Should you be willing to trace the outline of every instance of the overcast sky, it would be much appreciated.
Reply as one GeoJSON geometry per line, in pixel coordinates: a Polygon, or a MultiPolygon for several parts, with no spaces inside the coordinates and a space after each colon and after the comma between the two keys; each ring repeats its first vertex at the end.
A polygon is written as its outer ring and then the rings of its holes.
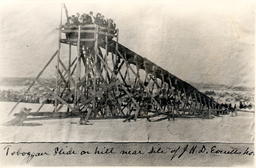
{"type": "MultiPolygon", "coordinates": [[[[255,61],[254,57],[255,23],[255,6],[249,2],[237,3],[227,3],[223,2],[213,3],[188,3],[188,1],[180,3],[157,1],[154,3],[136,3],[132,2],[128,3],[66,3],[70,15],[77,13],[87,13],[91,12],[104,14],[108,18],[112,18],[115,22],[120,31],[119,38],[120,43],[142,56],[147,58],[173,74],[186,81],[205,83],[222,84],[237,86],[254,86],[254,65],[255,61]]],[[[58,48],[58,31],[55,29],[59,26],[60,20],[61,3],[11,3],[5,4],[1,3],[0,53],[0,77],[35,77],[44,65],[58,48]]],[[[45,76],[53,76],[54,72],[52,68],[51,72],[46,72],[45,76]]],[[[64,46],[62,52],[65,58],[65,48],[64,46]]],[[[63,22],[65,22],[65,15],[63,12],[63,22]]]]}

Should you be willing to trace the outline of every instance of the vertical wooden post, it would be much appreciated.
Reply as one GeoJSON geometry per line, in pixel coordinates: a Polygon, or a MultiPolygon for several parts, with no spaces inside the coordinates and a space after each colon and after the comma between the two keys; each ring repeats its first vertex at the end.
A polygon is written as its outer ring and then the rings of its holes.
{"type": "MultiPolygon", "coordinates": [[[[183,108],[186,107],[187,107],[188,101],[187,94],[186,96],[186,91],[183,85],[183,90],[185,95],[186,101],[185,106],[184,104],[183,108]]],[[[186,109],[185,111],[184,109],[184,115],[185,113],[186,109]]]]}
{"type": "MultiPolygon", "coordinates": [[[[148,74],[147,65],[144,60],[143,62],[145,69],[146,74],[145,76],[144,85],[147,81],[148,83],[148,74]]],[[[147,85],[148,87],[148,84],[147,85]]]]}
{"type": "Polygon", "coordinates": [[[78,37],[77,48],[77,52],[78,56],[77,54],[78,58],[77,60],[78,62],[78,67],[77,65],[78,70],[77,73],[78,81],[80,81],[81,67],[81,53],[80,49],[81,51],[80,46],[80,40],[81,36],[79,35],[81,35],[80,30],[81,32],[81,27],[79,24],[78,29],[78,37]]]}
{"type": "Polygon", "coordinates": [[[202,105],[201,95],[199,93],[199,97],[200,103],[199,110],[203,110],[201,109],[202,105]]]}
{"type": "MultiPolygon", "coordinates": [[[[174,114],[174,103],[175,103],[172,99],[171,104],[171,109],[173,121],[175,119],[174,114]]],[[[172,88],[172,84],[170,76],[168,77],[169,83],[169,85],[171,89],[171,93],[174,97],[174,93],[172,88]]],[[[169,98],[168,97],[168,99],[169,99],[169,98]]]]}
{"type": "MultiPolygon", "coordinates": [[[[163,105],[162,98],[165,96],[163,92],[164,88],[163,89],[164,85],[164,76],[162,72],[161,74],[161,80],[162,78],[161,83],[160,96],[160,105],[162,106],[163,105]]],[[[165,107],[167,106],[164,106],[163,111],[164,113],[165,111],[165,107]]]]}
{"type": "MultiPolygon", "coordinates": [[[[206,101],[205,96],[204,98],[205,106],[207,102],[206,101]]],[[[209,109],[209,108],[208,107],[208,109],[209,109]]]]}
{"type": "Polygon", "coordinates": [[[130,87],[131,85],[131,81],[129,71],[128,61],[127,63],[128,60],[126,55],[126,51],[124,51],[124,57],[126,61],[125,60],[126,66],[127,77],[128,79],[130,87]]]}
{"type": "MultiPolygon", "coordinates": [[[[62,21],[62,10],[63,4],[61,4],[61,13],[60,20],[59,31],[58,46],[58,51],[57,62],[56,77],[56,95],[58,95],[60,90],[58,89],[60,89],[58,85],[59,75],[59,65],[60,55],[61,43],[60,41],[61,37],[62,21]]],[[[55,106],[54,111],[57,112],[58,100],[55,95],[55,106]]]]}
{"type": "MultiPolygon", "coordinates": [[[[88,68],[88,64],[87,66],[88,62],[88,55],[87,54],[89,53],[85,53],[87,52],[85,50],[84,58],[84,67],[85,81],[85,85],[89,84],[88,83],[88,72],[87,74],[88,68]]],[[[85,87],[84,90],[84,94],[87,100],[88,96],[88,87],[85,87]]],[[[84,44],[84,51],[85,49],[86,50],[86,46],[84,44]]]]}
{"type": "Polygon", "coordinates": [[[118,44],[118,35],[119,31],[117,30],[116,44],[115,49],[115,57],[112,52],[112,59],[114,67],[114,71],[118,69],[115,69],[118,67],[117,63],[118,65],[117,58],[118,44]]]}
{"type": "Polygon", "coordinates": [[[134,57],[136,66],[136,69],[137,75],[135,79],[136,79],[134,86],[134,89],[136,87],[139,82],[140,75],[139,72],[139,67],[137,59],[137,55],[135,53],[134,57]]]}
{"type": "MultiPolygon", "coordinates": [[[[109,37],[108,36],[110,33],[110,31],[106,29],[105,36],[105,52],[104,61],[107,62],[108,50],[108,41],[109,37]]],[[[105,81],[111,82],[107,79],[109,79],[108,76],[108,71],[105,65],[106,64],[103,64],[103,68],[101,69],[104,69],[105,73],[104,78],[105,76],[105,81]]],[[[110,27],[110,22],[106,22],[108,23],[108,26],[106,27],[110,28],[111,26],[110,27]]],[[[103,73],[103,70],[102,71],[103,73]]]]}
{"type": "MultiPolygon", "coordinates": [[[[97,58],[98,50],[97,52],[98,48],[98,25],[96,25],[95,30],[95,37],[94,52],[95,50],[94,55],[95,53],[94,58],[94,67],[98,68],[96,67],[97,65],[97,58]]],[[[93,108],[95,114],[96,112],[95,113],[96,106],[96,96],[93,101],[93,108]]],[[[94,76],[94,95],[96,92],[96,79],[94,76]]],[[[95,73],[97,72],[96,70],[95,73]]]]}
{"type": "MultiPolygon", "coordinates": [[[[188,98],[188,102],[190,97],[191,99],[191,103],[189,109],[192,110],[193,100],[191,93],[190,92],[190,96],[188,98]]],[[[189,113],[191,112],[190,110],[189,113]]]]}
{"type": "Polygon", "coordinates": [[[164,86],[164,76],[162,72],[161,73],[161,80],[162,78],[161,83],[161,92],[164,88],[163,89],[164,86]]]}
{"type": "MultiPolygon", "coordinates": [[[[195,92],[194,90],[194,93],[196,102],[196,106],[198,106],[197,96],[195,92]]],[[[195,106],[195,111],[197,109],[195,106]]],[[[199,105],[199,107],[200,107],[200,106],[199,105]]]]}
{"type": "MultiPolygon", "coordinates": [[[[8,114],[8,116],[10,115],[17,106],[27,94],[32,87],[35,83],[35,80],[34,80],[29,87],[25,92],[23,95],[18,101],[8,114]]],[[[35,79],[37,79],[41,76],[44,71],[48,66],[57,54],[58,52],[58,50],[57,50],[50,59],[47,63],[39,73],[35,79]]]]}
{"type": "MultiPolygon", "coordinates": [[[[71,85],[71,44],[69,44],[69,54],[68,69],[68,73],[67,71],[68,75],[68,88],[70,91],[71,85]]],[[[68,113],[70,109],[68,108],[70,107],[67,107],[67,111],[68,113]]]]}
{"type": "MultiPolygon", "coordinates": [[[[107,59],[108,51],[108,35],[107,37],[108,33],[106,31],[105,36],[105,54],[104,61],[108,60],[107,59]]],[[[107,69],[104,64],[103,66],[105,70],[105,74],[106,72],[105,76],[105,80],[107,80],[107,69]]]]}
{"type": "Polygon", "coordinates": [[[211,119],[211,111],[210,102],[208,100],[208,106],[209,106],[208,110],[209,114],[209,119],[211,119]]]}
{"type": "MultiPolygon", "coordinates": [[[[117,29],[117,33],[116,42],[116,52],[118,49],[118,39],[119,33],[119,29],[117,29]]],[[[117,53],[116,54],[117,56],[117,53]]]]}
{"type": "Polygon", "coordinates": [[[75,81],[75,93],[74,106],[74,110],[78,100],[78,85],[80,78],[79,80],[80,76],[79,77],[80,73],[80,65],[81,67],[80,61],[81,63],[80,54],[80,34],[81,28],[79,24],[78,28],[78,32],[77,47],[77,65],[76,63],[77,67],[77,77],[75,81]]]}
{"type": "Polygon", "coordinates": [[[105,53],[107,57],[108,54],[108,33],[106,31],[105,36],[105,50],[106,52],[105,53]]]}
{"type": "Polygon", "coordinates": [[[69,78],[68,77],[69,87],[68,87],[70,90],[71,82],[71,44],[69,44],[69,64],[68,68],[69,78]]]}
{"type": "MultiPolygon", "coordinates": [[[[82,51],[80,42],[81,38],[81,31],[80,33],[81,29],[81,27],[79,24],[79,30],[78,34],[79,32],[78,37],[79,40],[78,45],[78,55],[79,53],[78,58],[78,84],[80,83],[81,75],[81,57],[82,53],[81,53],[82,51]]],[[[77,95],[77,103],[79,103],[78,100],[80,96],[80,94],[81,94],[83,93],[78,93],[81,91],[77,85],[77,92],[78,90],[77,95]]]]}

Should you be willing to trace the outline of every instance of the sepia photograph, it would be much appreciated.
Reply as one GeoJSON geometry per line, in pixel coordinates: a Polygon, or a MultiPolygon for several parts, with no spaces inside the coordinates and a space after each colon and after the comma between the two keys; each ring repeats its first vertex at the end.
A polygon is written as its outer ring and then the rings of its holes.
{"type": "Polygon", "coordinates": [[[147,1],[86,1],[62,2],[1,1],[0,56],[0,154],[1,166],[171,166],[202,167],[254,167],[255,108],[255,4],[251,1],[176,1],[153,0],[147,1]]]}

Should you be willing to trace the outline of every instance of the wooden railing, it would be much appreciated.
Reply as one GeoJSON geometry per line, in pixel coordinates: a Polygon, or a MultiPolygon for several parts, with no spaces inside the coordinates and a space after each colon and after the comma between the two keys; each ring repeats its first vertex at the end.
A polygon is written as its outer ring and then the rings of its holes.
{"type": "MultiPolygon", "coordinates": [[[[96,40],[95,36],[97,33],[99,38],[99,35],[103,35],[105,37],[112,37],[118,38],[118,29],[111,29],[107,27],[97,26],[99,25],[93,24],[89,24],[87,25],[83,25],[75,26],[77,25],[70,26],[62,25],[61,28],[61,33],[66,33],[64,34],[71,33],[80,34],[81,38],[80,37],[80,41],[94,41],[96,40]],[[92,34],[94,35],[93,38],[85,38],[81,36],[81,32],[83,34],[92,34]]],[[[76,37],[74,38],[66,39],[62,39],[60,40],[64,40],[72,42],[77,42],[78,38],[76,37]]]]}

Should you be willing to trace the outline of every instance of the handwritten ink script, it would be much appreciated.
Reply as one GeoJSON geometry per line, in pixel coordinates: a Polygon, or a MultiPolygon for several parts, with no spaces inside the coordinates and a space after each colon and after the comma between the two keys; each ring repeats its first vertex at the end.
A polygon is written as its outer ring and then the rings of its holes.
{"type": "Polygon", "coordinates": [[[97,143],[93,145],[87,144],[84,147],[81,143],[79,146],[71,144],[61,144],[57,146],[55,144],[51,144],[51,146],[46,149],[42,148],[32,148],[34,149],[23,148],[22,145],[18,146],[13,144],[5,145],[2,152],[5,158],[1,158],[3,159],[11,157],[21,160],[21,163],[26,164],[36,159],[43,158],[45,159],[50,158],[58,158],[63,157],[64,160],[67,157],[84,157],[93,155],[99,157],[103,157],[112,156],[120,158],[125,157],[136,157],[143,156],[153,158],[159,156],[166,161],[171,162],[192,156],[201,157],[204,155],[215,156],[227,156],[225,155],[234,156],[253,157],[255,154],[252,146],[248,147],[244,145],[236,147],[235,145],[228,145],[228,147],[224,145],[212,144],[179,144],[177,145],[161,143],[150,144],[137,144],[133,145],[121,144],[115,145],[114,143],[110,144],[106,143],[106,144],[97,143]]]}

